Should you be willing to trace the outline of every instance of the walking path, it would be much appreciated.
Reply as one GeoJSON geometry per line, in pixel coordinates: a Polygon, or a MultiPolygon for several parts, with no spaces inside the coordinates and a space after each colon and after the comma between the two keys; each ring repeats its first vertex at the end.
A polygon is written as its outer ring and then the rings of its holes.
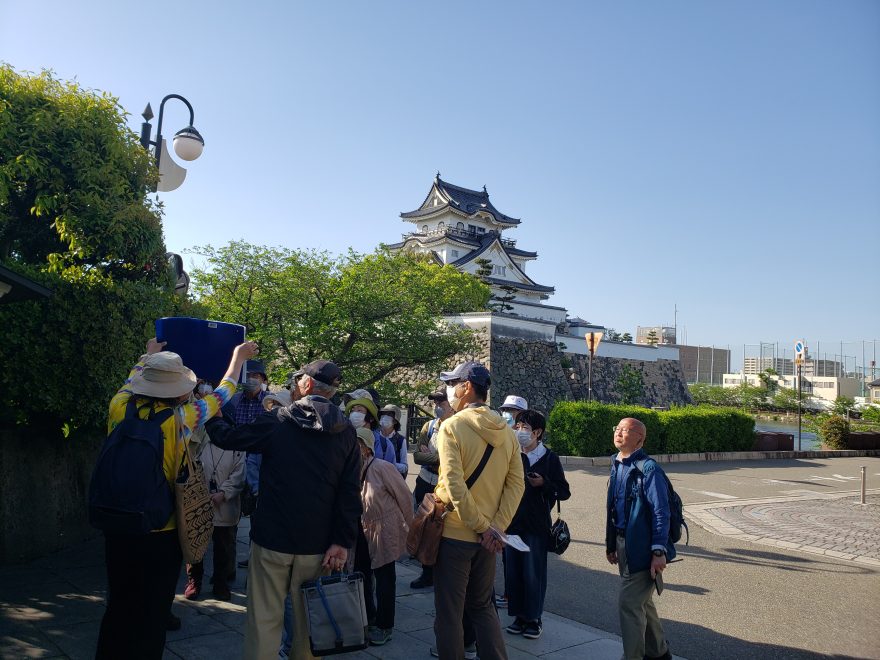
{"type": "MultiPolygon", "coordinates": [[[[54,658],[93,659],[100,620],[104,611],[105,578],[102,541],[97,539],[24,565],[0,568],[0,658],[54,658]]],[[[165,656],[166,660],[236,660],[241,658],[246,612],[246,569],[239,569],[232,586],[233,598],[229,603],[212,599],[208,577],[212,572],[209,556],[206,560],[206,576],[201,599],[189,602],[179,594],[171,610],[183,620],[181,630],[168,633],[165,656]]],[[[412,590],[408,584],[419,575],[419,566],[406,560],[397,564],[397,608],[393,639],[387,645],[344,656],[353,660],[380,658],[385,660],[430,658],[429,648],[434,642],[433,625],[434,607],[432,589],[412,590]]],[[[505,633],[510,660],[541,658],[548,660],[618,660],[622,654],[622,643],[616,635],[549,613],[544,613],[544,634],[536,641],[505,633]]],[[[249,521],[243,518],[238,535],[239,557],[246,557],[249,521]]],[[[183,594],[183,575],[177,593],[183,594]]]]}

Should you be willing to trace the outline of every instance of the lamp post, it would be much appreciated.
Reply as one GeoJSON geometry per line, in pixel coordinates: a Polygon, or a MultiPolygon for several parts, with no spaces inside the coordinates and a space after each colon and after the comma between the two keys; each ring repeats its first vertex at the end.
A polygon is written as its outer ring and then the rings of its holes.
{"type": "Polygon", "coordinates": [[[152,126],[149,121],[154,117],[151,105],[148,103],[142,115],[145,120],[142,124],[140,141],[144,148],[149,150],[150,146],[154,147],[155,160],[160,176],[156,190],[164,192],[174,190],[182,184],[186,175],[186,170],[178,165],[171,159],[167,149],[167,145],[162,133],[162,128],[164,113],[164,107],[167,101],[174,99],[182,101],[188,109],[190,114],[189,125],[176,133],[173,138],[173,145],[175,153],[183,160],[190,161],[197,159],[201,154],[204,148],[204,140],[194,126],[194,112],[191,104],[183,96],[176,94],[169,94],[161,100],[156,130],[156,140],[151,140],[152,126]]]}
{"type": "Polygon", "coordinates": [[[603,334],[602,332],[591,332],[584,335],[588,347],[589,353],[588,380],[588,401],[592,402],[592,368],[593,358],[596,351],[602,338],[603,334]]]}

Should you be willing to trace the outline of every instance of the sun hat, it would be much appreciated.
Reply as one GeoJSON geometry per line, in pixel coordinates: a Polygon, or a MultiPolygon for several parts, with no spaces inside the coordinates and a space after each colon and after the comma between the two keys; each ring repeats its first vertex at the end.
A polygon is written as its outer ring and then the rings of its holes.
{"type": "Polygon", "coordinates": [[[389,404],[380,409],[380,413],[391,413],[398,422],[401,417],[401,410],[397,405],[389,404]]]}
{"type": "Polygon", "coordinates": [[[345,404],[345,412],[347,416],[355,405],[364,406],[371,414],[374,420],[378,421],[379,417],[378,411],[376,406],[372,399],[373,398],[359,398],[350,400],[349,402],[345,404]]]}
{"type": "Polygon", "coordinates": [[[364,427],[357,428],[358,441],[373,453],[374,449],[375,438],[372,431],[368,428],[364,427]]]}
{"type": "Polygon", "coordinates": [[[499,408],[499,410],[515,410],[519,411],[528,409],[528,403],[524,398],[516,395],[508,395],[504,402],[499,408]]]}
{"type": "Polygon", "coordinates": [[[142,370],[132,378],[129,388],[134,394],[156,398],[177,398],[190,393],[196,387],[197,379],[193,371],[183,365],[182,360],[178,354],[168,351],[162,351],[147,356],[142,370]]]}
{"type": "Polygon", "coordinates": [[[369,391],[365,389],[357,389],[350,392],[344,393],[343,392],[342,397],[343,403],[347,404],[350,401],[356,399],[373,399],[373,398],[369,391]]]}

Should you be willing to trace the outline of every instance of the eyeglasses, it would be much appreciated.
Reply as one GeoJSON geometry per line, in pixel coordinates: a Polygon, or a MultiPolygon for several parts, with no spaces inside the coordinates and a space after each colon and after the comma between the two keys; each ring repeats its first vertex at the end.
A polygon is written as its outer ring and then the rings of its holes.
{"type": "Polygon", "coordinates": [[[634,429],[627,427],[616,426],[612,427],[612,433],[615,434],[618,432],[622,433],[620,434],[625,434],[630,433],[634,431],[634,429]]]}

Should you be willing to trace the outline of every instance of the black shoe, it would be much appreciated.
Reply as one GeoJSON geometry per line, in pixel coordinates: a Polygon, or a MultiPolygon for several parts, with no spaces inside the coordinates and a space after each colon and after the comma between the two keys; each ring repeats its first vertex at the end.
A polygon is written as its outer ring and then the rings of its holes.
{"type": "Polygon", "coordinates": [[[671,652],[668,648],[664,655],[653,657],[655,656],[649,656],[645,655],[643,660],[672,660],[672,656],[671,652]]]}
{"type": "Polygon", "coordinates": [[[168,619],[166,625],[166,631],[176,631],[181,629],[182,623],[180,618],[169,612],[168,619]]]}
{"type": "Polygon", "coordinates": [[[240,568],[247,568],[249,564],[249,559],[245,559],[246,560],[239,561],[236,565],[240,568]]]}
{"type": "MultiPolygon", "coordinates": [[[[234,582],[236,578],[236,574],[237,573],[233,572],[227,575],[227,583],[234,582]]],[[[215,583],[213,574],[208,582],[212,585],[215,583]]]]}
{"type": "Polygon", "coordinates": [[[526,628],[526,623],[518,617],[510,624],[506,627],[506,631],[511,634],[523,634],[526,628]]]}
{"type": "Polygon", "coordinates": [[[410,583],[410,588],[415,589],[420,589],[424,588],[433,587],[433,579],[427,579],[423,576],[421,576],[410,583]]]}
{"type": "Polygon", "coordinates": [[[526,623],[522,634],[524,638],[531,639],[537,639],[541,637],[542,631],[542,625],[540,621],[536,622],[530,622],[526,623]]]}

